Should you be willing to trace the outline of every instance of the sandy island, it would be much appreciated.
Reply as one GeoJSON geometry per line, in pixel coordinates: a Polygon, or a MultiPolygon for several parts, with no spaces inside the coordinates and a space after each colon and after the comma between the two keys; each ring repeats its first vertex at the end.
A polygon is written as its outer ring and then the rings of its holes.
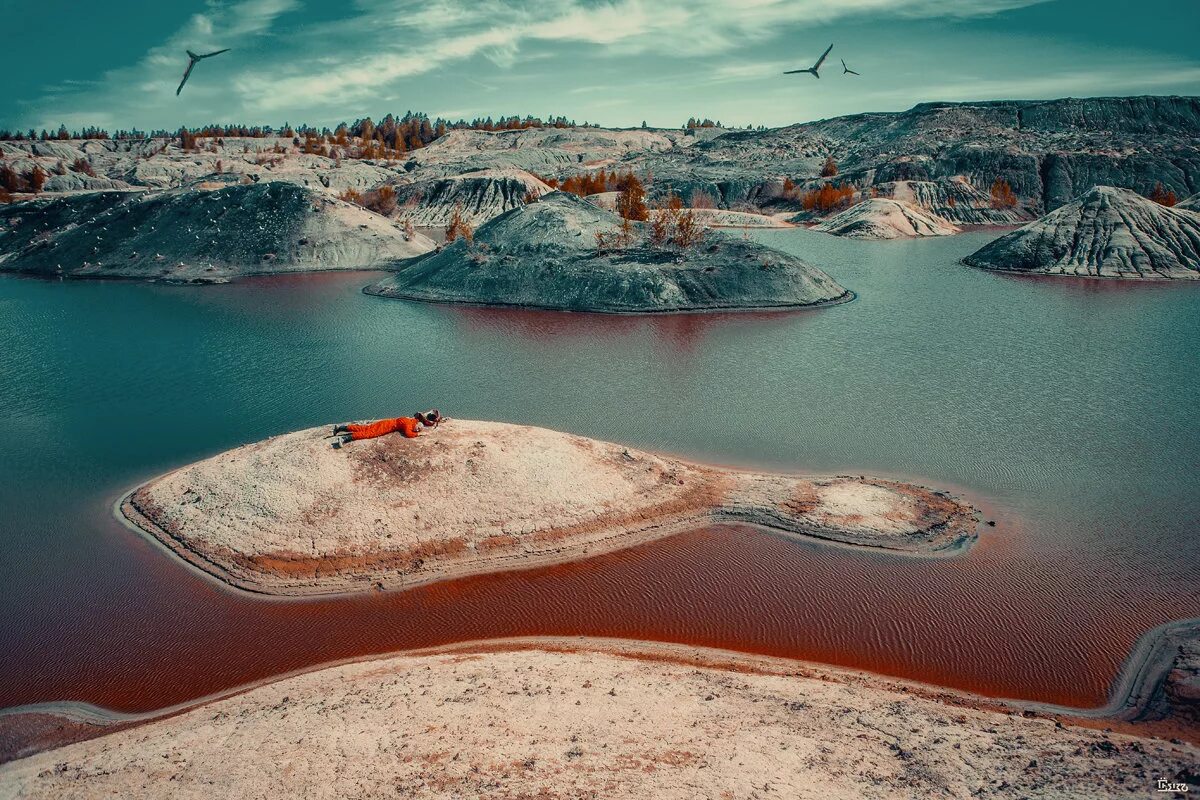
{"type": "Polygon", "coordinates": [[[259,797],[750,798],[1108,797],[1150,793],[1156,778],[1190,778],[1200,753],[1190,745],[1083,728],[980,700],[843,670],[678,646],[582,639],[495,643],[404,655],[337,666],[281,680],[171,717],[16,761],[0,769],[0,795],[7,797],[259,797]]]}
{"type": "Polygon", "coordinates": [[[125,517],[190,562],[226,582],[251,591],[291,596],[400,588],[435,580],[567,560],[625,547],[707,523],[732,521],[844,544],[921,554],[951,551],[975,538],[975,509],[940,492],[887,480],[848,476],[817,478],[747,472],[696,464],[551,430],[492,422],[453,420],[415,440],[393,435],[331,448],[328,426],[295,432],[240,447],[162,476],[133,491],[120,506],[125,517]]]}

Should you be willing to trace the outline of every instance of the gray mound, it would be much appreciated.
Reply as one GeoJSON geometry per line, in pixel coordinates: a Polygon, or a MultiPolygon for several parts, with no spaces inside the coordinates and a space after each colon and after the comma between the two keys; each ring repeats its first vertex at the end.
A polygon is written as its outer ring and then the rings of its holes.
{"type": "Polygon", "coordinates": [[[876,184],[874,188],[883,196],[914,206],[954,224],[965,225],[1017,225],[1028,221],[1032,216],[1016,209],[997,209],[992,207],[990,194],[963,181],[944,178],[932,181],[905,180],[876,184]]]}
{"type": "Polygon", "coordinates": [[[660,312],[717,309],[748,309],[807,306],[847,299],[852,295],[824,273],[794,256],[739,238],[709,231],[701,245],[683,252],[639,244],[598,253],[595,233],[615,233],[621,218],[570,194],[554,191],[538,202],[505,213],[478,229],[473,245],[461,240],[408,266],[395,275],[366,289],[368,293],[423,301],[518,306],[564,310],[614,312],[660,312]]]}
{"type": "Polygon", "coordinates": [[[966,264],[983,268],[1034,273],[1119,278],[1200,279],[1200,215],[1165,207],[1128,190],[1098,185],[1075,200],[1036,221],[990,243],[963,260],[966,264]]]}
{"type": "Polygon", "coordinates": [[[444,227],[448,225],[456,207],[472,225],[479,225],[507,211],[525,204],[526,195],[541,196],[551,191],[550,187],[529,173],[514,169],[488,170],[396,187],[401,208],[398,216],[422,227],[444,227]]]}
{"type": "Polygon", "coordinates": [[[888,239],[950,235],[959,232],[958,228],[945,220],[902,202],[883,198],[871,198],[848,208],[817,225],[812,229],[843,237],[867,239],[888,239]]]}
{"type": "Polygon", "coordinates": [[[1197,193],[1180,202],[1176,207],[1178,209],[1191,211],[1195,212],[1200,211],[1200,193],[1197,193]]]}
{"type": "Polygon", "coordinates": [[[407,240],[399,227],[368,211],[288,182],[226,187],[212,191],[184,189],[152,194],[113,191],[11,205],[0,218],[7,230],[0,238],[0,269],[78,277],[124,277],[179,281],[222,281],[235,276],[275,272],[378,267],[432,250],[432,242],[420,235],[407,240]]]}

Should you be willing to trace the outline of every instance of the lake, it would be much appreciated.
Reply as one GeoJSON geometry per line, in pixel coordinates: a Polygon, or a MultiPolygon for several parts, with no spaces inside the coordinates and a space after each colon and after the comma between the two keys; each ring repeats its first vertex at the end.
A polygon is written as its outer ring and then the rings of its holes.
{"type": "Polygon", "coordinates": [[[853,242],[803,230],[751,232],[756,240],[802,255],[859,295],[846,305],[788,313],[617,317],[422,305],[361,295],[374,274],[346,273],[269,277],[210,287],[0,278],[0,648],[0,707],[74,699],[130,712],[158,708],[257,679],[340,658],[469,639],[534,634],[628,636],[807,658],[1001,696],[1099,706],[1130,647],[1145,630],[1173,618],[1200,616],[1200,285],[1107,283],[1003,276],[961,266],[957,261],[997,234],[976,233],[925,241],[853,242]],[[196,574],[114,519],[111,504],[132,486],[180,465],[284,431],[350,419],[401,415],[432,406],[451,415],[540,425],[707,461],[803,472],[873,474],[909,479],[962,493],[998,523],[962,558],[929,560],[813,544],[740,527],[714,527],[575,563],[355,598],[283,601],[234,592],[196,574]]]}

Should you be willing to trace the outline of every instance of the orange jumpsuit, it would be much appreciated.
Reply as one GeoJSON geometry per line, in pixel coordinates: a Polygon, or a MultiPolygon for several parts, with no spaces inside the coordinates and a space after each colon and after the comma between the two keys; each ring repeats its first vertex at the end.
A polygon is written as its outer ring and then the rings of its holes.
{"type": "Polygon", "coordinates": [[[401,417],[397,418],[380,420],[369,424],[351,424],[346,426],[353,440],[359,440],[379,437],[399,430],[406,438],[414,438],[418,436],[419,424],[418,420],[412,417],[401,417]]]}

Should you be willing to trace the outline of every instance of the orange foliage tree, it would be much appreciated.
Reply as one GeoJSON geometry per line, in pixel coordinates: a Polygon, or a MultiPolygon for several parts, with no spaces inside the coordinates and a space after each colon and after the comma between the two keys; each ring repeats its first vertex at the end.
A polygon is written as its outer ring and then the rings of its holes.
{"type": "Polygon", "coordinates": [[[32,193],[37,193],[41,192],[47,178],[46,172],[39,166],[35,165],[31,171],[27,175],[26,180],[32,193]]]}
{"type": "Polygon", "coordinates": [[[819,188],[807,191],[801,197],[802,206],[805,211],[818,211],[824,213],[849,204],[856,193],[855,188],[849,184],[835,186],[831,183],[826,183],[819,188]]]}
{"type": "Polygon", "coordinates": [[[1148,196],[1149,199],[1161,205],[1168,207],[1174,207],[1177,203],[1177,197],[1173,190],[1168,190],[1160,180],[1157,182],[1153,191],[1148,196]]]}
{"type": "Polygon", "coordinates": [[[1017,198],[1010,185],[1005,179],[997,178],[992,185],[990,191],[992,207],[996,209],[1009,209],[1014,208],[1017,204],[1017,198]]]}
{"type": "Polygon", "coordinates": [[[838,175],[838,167],[831,154],[829,155],[823,165],[820,172],[820,177],[832,177],[838,175]]]}
{"type": "Polygon", "coordinates": [[[630,174],[623,180],[623,186],[617,198],[616,207],[618,214],[626,220],[646,221],[650,215],[646,202],[646,192],[644,186],[636,176],[630,174]]]}
{"type": "Polygon", "coordinates": [[[445,231],[446,240],[446,244],[453,243],[456,239],[461,238],[470,243],[473,239],[473,229],[462,213],[462,208],[460,204],[456,204],[453,210],[450,222],[445,231]]]}

